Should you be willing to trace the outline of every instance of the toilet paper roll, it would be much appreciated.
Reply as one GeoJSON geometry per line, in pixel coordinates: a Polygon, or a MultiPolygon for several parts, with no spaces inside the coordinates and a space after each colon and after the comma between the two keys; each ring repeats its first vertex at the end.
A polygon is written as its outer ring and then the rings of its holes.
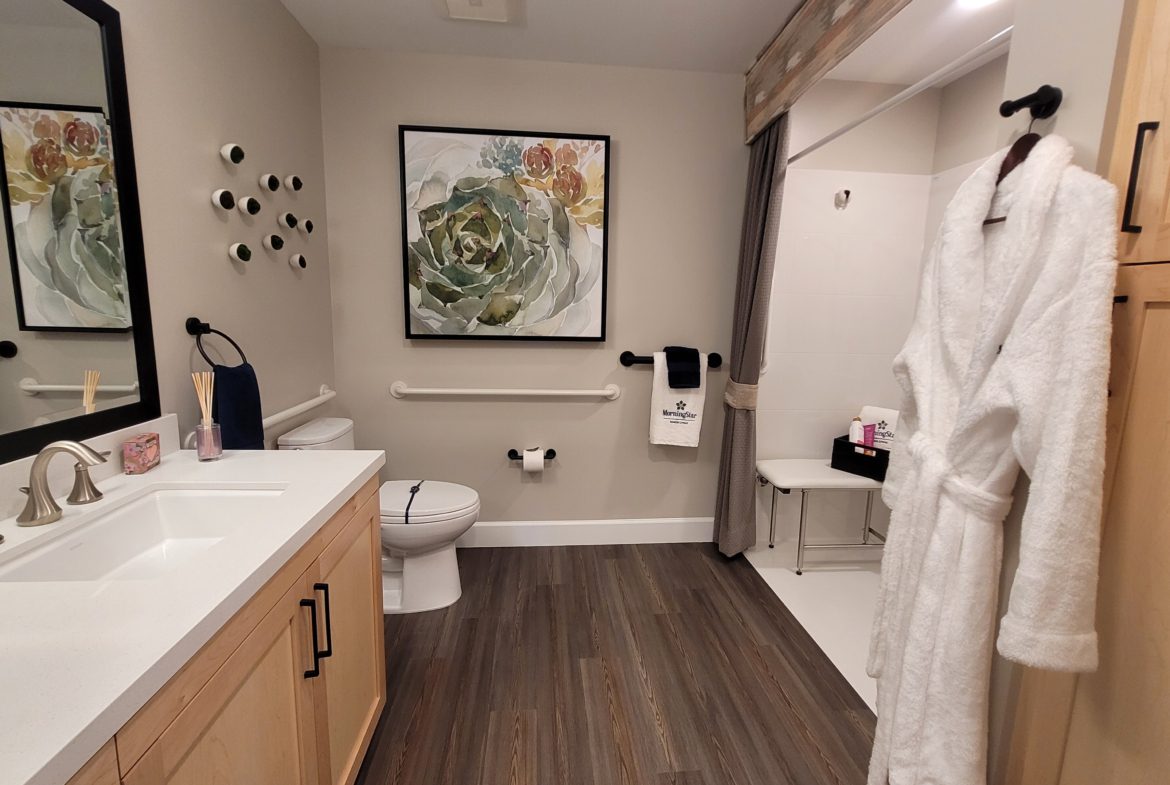
{"type": "Polygon", "coordinates": [[[522,466],[525,473],[542,473],[545,467],[544,454],[544,449],[539,447],[524,449],[522,466]]]}

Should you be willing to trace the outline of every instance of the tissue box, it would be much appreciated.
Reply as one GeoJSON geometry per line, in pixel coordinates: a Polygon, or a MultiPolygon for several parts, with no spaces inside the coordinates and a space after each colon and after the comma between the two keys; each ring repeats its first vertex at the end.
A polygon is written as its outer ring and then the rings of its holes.
{"type": "Polygon", "coordinates": [[[859,446],[849,441],[848,434],[834,439],[831,462],[832,468],[884,482],[889,462],[889,451],[875,446],[865,446],[858,451],[859,446]]]}
{"type": "Polygon", "coordinates": [[[159,464],[161,456],[158,433],[145,433],[133,437],[123,443],[123,463],[125,475],[136,475],[145,473],[159,464]]]}

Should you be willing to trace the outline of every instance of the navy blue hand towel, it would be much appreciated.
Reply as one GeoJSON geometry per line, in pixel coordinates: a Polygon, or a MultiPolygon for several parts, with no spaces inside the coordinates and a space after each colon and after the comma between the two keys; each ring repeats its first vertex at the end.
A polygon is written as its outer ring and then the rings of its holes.
{"type": "Polygon", "coordinates": [[[668,384],[670,388],[679,389],[698,389],[701,385],[700,352],[696,348],[673,346],[665,346],[664,350],[668,373],[668,384]]]}
{"type": "Polygon", "coordinates": [[[213,419],[220,425],[223,449],[264,450],[263,420],[258,382],[254,368],[247,363],[232,367],[215,365],[213,369],[215,386],[213,405],[213,419]]]}

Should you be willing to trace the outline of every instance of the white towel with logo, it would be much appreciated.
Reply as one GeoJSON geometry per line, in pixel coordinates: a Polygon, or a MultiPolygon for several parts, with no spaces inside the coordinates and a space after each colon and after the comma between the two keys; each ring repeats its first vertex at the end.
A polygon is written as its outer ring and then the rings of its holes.
{"type": "Polygon", "coordinates": [[[707,354],[700,353],[699,365],[700,371],[700,387],[692,389],[674,389],[669,387],[665,352],[655,352],[651,400],[650,425],[650,444],[690,447],[697,447],[699,443],[705,397],[706,384],[707,354]]]}

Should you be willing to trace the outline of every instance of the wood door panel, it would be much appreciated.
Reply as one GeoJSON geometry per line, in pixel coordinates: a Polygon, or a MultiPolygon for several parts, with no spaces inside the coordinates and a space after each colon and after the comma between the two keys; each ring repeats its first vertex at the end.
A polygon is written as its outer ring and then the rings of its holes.
{"type": "Polygon", "coordinates": [[[380,503],[376,496],[364,505],[344,532],[328,546],[318,562],[320,582],[329,587],[333,655],[323,662],[323,681],[318,687],[318,747],[328,746],[327,781],[333,785],[348,785],[354,781],[386,698],[382,605],[380,529],[380,503]]]}

